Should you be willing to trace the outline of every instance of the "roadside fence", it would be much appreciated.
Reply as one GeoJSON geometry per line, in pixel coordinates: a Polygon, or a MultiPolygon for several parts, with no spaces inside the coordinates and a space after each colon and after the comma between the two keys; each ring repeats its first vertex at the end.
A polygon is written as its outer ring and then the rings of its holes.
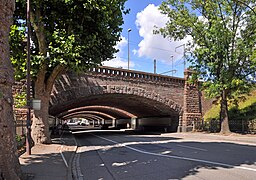
{"type": "MultiPolygon", "coordinates": [[[[250,119],[252,120],[246,119],[242,119],[240,120],[229,120],[229,127],[231,131],[232,132],[248,134],[256,134],[256,119],[250,119]]],[[[220,130],[220,120],[218,119],[210,119],[209,121],[205,121],[204,124],[204,130],[211,132],[219,132],[220,130]]]]}

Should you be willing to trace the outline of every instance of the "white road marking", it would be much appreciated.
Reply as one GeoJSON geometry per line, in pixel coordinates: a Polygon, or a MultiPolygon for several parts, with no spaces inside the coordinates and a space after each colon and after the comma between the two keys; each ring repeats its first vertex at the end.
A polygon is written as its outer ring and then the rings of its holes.
{"type": "MultiPolygon", "coordinates": [[[[61,156],[66,166],[67,168],[68,166],[68,164],[65,158],[63,152],[62,154],[63,145],[62,145],[60,151],[61,156]]],[[[62,133],[60,137],[60,141],[63,143],[61,144],[64,144],[66,143],[62,140],[63,132],[62,133]]]]}
{"type": "Polygon", "coordinates": [[[177,145],[177,146],[186,148],[198,150],[203,151],[208,151],[208,150],[200,148],[198,148],[190,146],[181,145],[177,145]]]}
{"type": "Polygon", "coordinates": [[[66,166],[67,168],[68,166],[67,162],[62,152],[63,146],[62,144],[60,151],[60,153],[64,162],[66,166]]]}
{"type": "MultiPolygon", "coordinates": [[[[145,154],[152,155],[156,156],[165,157],[176,159],[186,160],[191,161],[205,163],[214,165],[225,166],[225,167],[241,169],[243,170],[254,171],[256,172],[256,169],[245,167],[235,166],[228,164],[205,160],[192,158],[185,157],[175,156],[170,155],[162,154],[153,153],[141,150],[125,145],[122,147],[125,147],[134,151],[145,154]]],[[[94,134],[91,134],[94,136],[105,140],[116,144],[123,144],[118,142],[117,142],[110,139],[105,138],[94,134]]]]}
{"type": "Polygon", "coordinates": [[[72,132],[72,134],[77,134],[86,133],[101,132],[125,132],[125,129],[120,129],[122,130],[90,130],[76,131],[72,132]]]}

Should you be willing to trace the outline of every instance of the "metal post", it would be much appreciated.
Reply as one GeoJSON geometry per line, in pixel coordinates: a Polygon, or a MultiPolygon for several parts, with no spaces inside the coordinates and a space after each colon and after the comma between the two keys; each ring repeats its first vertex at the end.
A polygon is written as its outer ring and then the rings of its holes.
{"type": "Polygon", "coordinates": [[[185,52],[186,54],[185,49],[185,43],[183,46],[183,51],[184,65],[184,72],[186,68],[186,63],[185,52]]]}
{"type": "Polygon", "coordinates": [[[130,61],[130,54],[129,41],[129,34],[131,31],[131,29],[128,29],[128,69],[129,71],[130,61]]]}
{"type": "Polygon", "coordinates": [[[174,74],[174,70],[173,67],[174,69],[173,64],[174,58],[173,60],[173,55],[171,56],[172,64],[172,77],[174,74]]]}
{"type": "Polygon", "coordinates": [[[181,45],[180,45],[175,48],[175,52],[178,52],[176,50],[181,47],[183,46],[183,51],[184,65],[184,72],[186,68],[186,64],[185,53],[186,53],[185,49],[186,51],[185,46],[187,44],[183,44],[181,45]]]}
{"type": "Polygon", "coordinates": [[[30,37],[31,33],[30,16],[30,0],[27,0],[27,90],[26,94],[27,106],[27,121],[26,126],[27,130],[26,135],[26,153],[27,155],[31,155],[31,107],[30,88],[31,84],[30,69],[31,69],[30,64],[30,52],[31,54],[30,45],[30,37]]]}
{"type": "Polygon", "coordinates": [[[154,59],[154,74],[156,74],[156,59],[154,59]]]}

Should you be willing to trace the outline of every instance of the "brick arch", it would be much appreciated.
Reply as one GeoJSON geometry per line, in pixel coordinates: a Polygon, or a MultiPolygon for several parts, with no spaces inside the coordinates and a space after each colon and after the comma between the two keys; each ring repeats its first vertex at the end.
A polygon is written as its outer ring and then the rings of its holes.
{"type": "Polygon", "coordinates": [[[105,119],[101,117],[96,115],[91,114],[79,113],[75,113],[73,114],[68,115],[62,119],[65,119],[63,120],[76,117],[79,118],[81,117],[88,118],[96,120],[101,120],[102,121],[105,119]]]}
{"type": "Polygon", "coordinates": [[[73,101],[71,100],[78,99],[88,97],[93,95],[110,94],[124,94],[137,96],[149,99],[155,101],[156,101],[165,105],[180,115],[183,113],[183,107],[175,102],[171,99],[167,97],[161,95],[153,91],[149,91],[139,87],[123,85],[98,85],[93,84],[93,86],[87,86],[68,89],[59,93],[54,95],[54,99],[58,101],[57,104],[52,99],[51,101],[51,105],[56,104],[57,106],[63,103],[64,102],[73,101]]]}
{"type": "Polygon", "coordinates": [[[111,85],[107,85],[109,86],[103,86],[104,90],[103,92],[109,94],[117,94],[115,93],[124,94],[134,95],[138,96],[153,100],[164,104],[168,106],[176,112],[182,113],[183,112],[182,107],[170,99],[166,97],[162,96],[155,92],[150,92],[142,88],[135,87],[131,86],[111,85]]]}
{"type": "Polygon", "coordinates": [[[68,110],[61,113],[56,116],[59,118],[61,118],[72,113],[79,113],[83,112],[87,114],[89,114],[87,113],[93,114],[104,117],[105,118],[112,119],[116,119],[115,113],[120,114],[123,116],[125,116],[127,118],[136,118],[138,117],[133,114],[128,112],[121,109],[115,108],[116,107],[104,106],[88,106],[84,107],[81,107],[68,110]],[[114,111],[114,115],[113,113],[114,111]]]}

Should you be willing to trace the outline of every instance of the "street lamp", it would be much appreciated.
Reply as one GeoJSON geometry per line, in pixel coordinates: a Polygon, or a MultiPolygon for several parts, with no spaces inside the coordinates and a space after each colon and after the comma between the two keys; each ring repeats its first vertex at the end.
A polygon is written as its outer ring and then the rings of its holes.
{"type": "Polygon", "coordinates": [[[173,67],[174,69],[173,65],[174,57],[172,54],[171,58],[172,62],[172,77],[174,74],[174,70],[173,67]]]}
{"type": "Polygon", "coordinates": [[[30,56],[31,52],[30,47],[30,38],[31,32],[30,15],[30,0],[27,0],[27,90],[26,94],[27,108],[27,113],[26,130],[26,153],[27,155],[31,155],[31,99],[30,97],[31,93],[30,89],[31,83],[30,71],[31,67],[30,62],[31,58],[30,56]]]}
{"type": "Polygon", "coordinates": [[[129,50],[130,52],[129,43],[129,34],[131,31],[130,27],[128,30],[128,69],[129,71],[130,59],[130,55],[129,50]]]}

